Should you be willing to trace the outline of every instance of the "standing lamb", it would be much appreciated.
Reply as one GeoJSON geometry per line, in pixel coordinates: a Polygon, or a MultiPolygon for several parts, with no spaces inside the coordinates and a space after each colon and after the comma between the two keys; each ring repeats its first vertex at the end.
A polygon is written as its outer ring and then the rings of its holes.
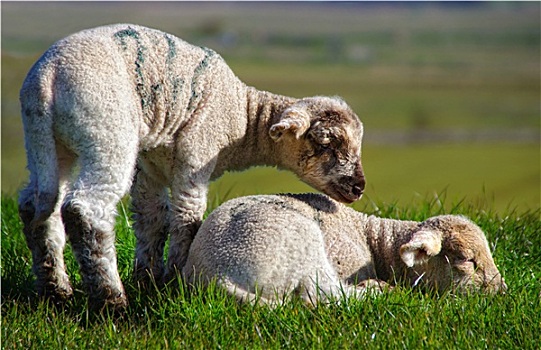
{"type": "Polygon", "coordinates": [[[119,24],[82,31],[59,41],[46,51],[29,72],[20,93],[30,180],[28,186],[20,192],[19,208],[28,245],[32,252],[38,293],[62,300],[73,294],[63,262],[65,232],[73,248],[92,307],[106,306],[122,307],[128,302],[117,270],[113,231],[116,205],[131,187],[137,241],[135,265],[136,278],[169,279],[184,265],[189,246],[205,212],[208,183],[228,170],[241,170],[256,165],[268,165],[290,170],[308,184],[342,202],[352,202],[360,198],[365,184],[360,158],[363,127],[355,113],[340,98],[318,97],[298,99],[267,93],[247,86],[238,79],[220,56],[210,49],[193,46],[169,34],[135,25],[119,24]],[[164,266],[164,245],[169,236],[170,242],[167,266],[164,266]]]}
{"type": "Polygon", "coordinates": [[[486,239],[479,227],[465,217],[448,215],[432,217],[423,222],[403,221],[368,216],[336,202],[323,195],[306,194],[302,195],[278,195],[241,197],[227,202],[211,213],[198,232],[191,246],[183,274],[189,284],[201,283],[205,285],[216,278],[217,284],[240,301],[259,302],[272,304],[283,301],[288,294],[297,293],[309,304],[343,295],[360,297],[370,288],[383,284],[401,282],[410,285],[420,284],[436,290],[455,289],[459,291],[472,291],[480,289],[490,292],[505,290],[506,286],[494,262],[486,239]]]}

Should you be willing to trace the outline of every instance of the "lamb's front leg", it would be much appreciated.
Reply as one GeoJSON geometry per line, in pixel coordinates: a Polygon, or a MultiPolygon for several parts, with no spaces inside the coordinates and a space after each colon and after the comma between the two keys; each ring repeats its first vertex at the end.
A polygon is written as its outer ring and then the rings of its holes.
{"type": "Polygon", "coordinates": [[[132,208],[134,219],[134,229],[137,239],[134,266],[134,278],[136,282],[146,285],[152,281],[162,283],[164,272],[164,249],[167,236],[169,197],[168,192],[165,186],[154,179],[143,170],[138,170],[135,179],[131,192],[132,200],[132,208]]]}
{"type": "Polygon", "coordinates": [[[170,240],[168,256],[164,281],[168,282],[175,278],[182,269],[186,262],[191,244],[202,222],[203,215],[206,209],[207,191],[208,178],[202,178],[200,173],[194,176],[185,176],[179,181],[173,184],[171,194],[171,203],[169,215],[169,226],[170,240]]]}

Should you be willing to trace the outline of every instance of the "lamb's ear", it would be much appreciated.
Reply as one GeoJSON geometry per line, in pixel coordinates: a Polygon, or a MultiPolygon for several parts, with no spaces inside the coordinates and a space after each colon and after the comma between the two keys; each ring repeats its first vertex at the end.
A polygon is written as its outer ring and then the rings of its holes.
{"type": "Polygon", "coordinates": [[[402,260],[409,268],[426,262],[433,256],[437,255],[441,250],[442,238],[439,232],[428,230],[423,230],[415,233],[408,243],[403,244],[400,248],[400,255],[402,260]]]}
{"type": "Polygon", "coordinates": [[[298,140],[310,127],[310,115],[307,110],[301,107],[297,106],[293,106],[286,109],[282,114],[278,122],[271,126],[269,133],[270,137],[275,141],[277,141],[281,138],[284,133],[288,132],[292,132],[298,140]]]}

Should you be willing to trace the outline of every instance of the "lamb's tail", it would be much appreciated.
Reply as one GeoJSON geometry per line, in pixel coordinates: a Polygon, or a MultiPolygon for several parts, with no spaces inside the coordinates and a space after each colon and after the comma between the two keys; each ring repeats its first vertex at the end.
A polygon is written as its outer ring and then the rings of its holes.
{"type": "Polygon", "coordinates": [[[42,57],[31,70],[25,80],[20,92],[21,111],[24,129],[28,169],[30,173],[30,184],[20,193],[19,203],[20,207],[30,204],[34,213],[31,223],[35,225],[40,223],[47,219],[53,212],[58,198],[59,188],[59,169],[53,127],[54,69],[49,69],[45,63],[46,59],[42,57]]]}

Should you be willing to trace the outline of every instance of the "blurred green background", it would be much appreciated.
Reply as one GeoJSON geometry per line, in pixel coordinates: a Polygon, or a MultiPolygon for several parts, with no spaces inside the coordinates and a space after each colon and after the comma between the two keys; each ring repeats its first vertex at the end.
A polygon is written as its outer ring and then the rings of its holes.
{"type": "MultiPolygon", "coordinates": [[[[377,203],[411,204],[419,199],[445,197],[446,206],[464,200],[502,213],[515,208],[521,210],[540,208],[540,2],[424,3],[228,3],[62,2],[50,3],[2,2],[2,81],[1,100],[2,192],[14,195],[27,178],[17,91],[34,61],[55,41],[75,31],[108,23],[129,22],[157,28],[169,32],[197,45],[208,46],[219,52],[242,80],[261,89],[297,97],[316,95],[341,95],[353,107],[365,125],[363,161],[368,183],[364,198],[354,207],[374,209],[377,203]]],[[[268,168],[257,168],[246,172],[226,175],[211,185],[209,200],[218,203],[225,199],[245,194],[312,191],[290,174],[268,168]]]]}

